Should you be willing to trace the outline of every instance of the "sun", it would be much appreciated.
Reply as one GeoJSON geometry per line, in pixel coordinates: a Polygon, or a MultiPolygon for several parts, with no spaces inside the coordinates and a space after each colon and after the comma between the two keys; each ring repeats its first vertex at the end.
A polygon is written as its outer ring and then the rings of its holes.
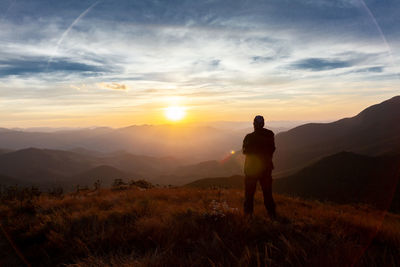
{"type": "Polygon", "coordinates": [[[170,106],[165,109],[165,115],[169,120],[174,121],[179,121],[183,119],[185,117],[186,113],[185,108],[180,106],[170,106]]]}

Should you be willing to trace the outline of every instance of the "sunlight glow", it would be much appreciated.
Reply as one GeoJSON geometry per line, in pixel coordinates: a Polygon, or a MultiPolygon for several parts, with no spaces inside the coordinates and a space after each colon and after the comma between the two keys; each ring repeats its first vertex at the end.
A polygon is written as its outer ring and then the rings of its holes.
{"type": "Polygon", "coordinates": [[[178,121],[182,120],[185,116],[186,115],[185,108],[180,106],[170,106],[172,107],[167,107],[165,110],[165,115],[169,120],[174,121],[178,121]]]}

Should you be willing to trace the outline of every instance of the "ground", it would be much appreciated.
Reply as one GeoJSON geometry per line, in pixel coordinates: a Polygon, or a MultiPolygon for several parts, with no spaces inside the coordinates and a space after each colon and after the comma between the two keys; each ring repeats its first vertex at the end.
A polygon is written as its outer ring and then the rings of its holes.
{"type": "Polygon", "coordinates": [[[243,191],[234,189],[153,188],[147,190],[136,187],[114,190],[108,189],[70,194],[61,197],[41,195],[30,200],[7,200],[0,203],[0,212],[5,229],[31,266],[50,266],[59,265],[82,266],[263,266],[394,266],[400,262],[400,215],[380,211],[364,205],[338,205],[275,195],[279,217],[276,221],[270,220],[263,206],[261,193],[257,192],[255,200],[255,215],[251,220],[242,214],[243,191]]]}

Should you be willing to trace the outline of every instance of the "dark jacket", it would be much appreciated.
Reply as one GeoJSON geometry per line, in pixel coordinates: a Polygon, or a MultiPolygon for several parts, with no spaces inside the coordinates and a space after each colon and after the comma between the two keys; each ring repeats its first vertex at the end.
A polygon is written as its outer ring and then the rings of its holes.
{"type": "Polygon", "coordinates": [[[256,129],[254,132],[247,134],[243,141],[243,145],[242,150],[246,156],[245,165],[244,171],[246,176],[258,176],[266,170],[272,170],[273,168],[272,158],[275,150],[274,133],[268,129],[262,128],[260,129],[256,129]]]}

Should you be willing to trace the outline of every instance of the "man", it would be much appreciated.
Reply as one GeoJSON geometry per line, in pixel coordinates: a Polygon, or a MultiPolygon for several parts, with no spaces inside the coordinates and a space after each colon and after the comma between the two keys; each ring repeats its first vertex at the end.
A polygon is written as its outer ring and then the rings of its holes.
{"type": "Polygon", "coordinates": [[[274,133],[269,130],[264,128],[264,118],[259,115],[254,118],[253,127],[254,125],[254,132],[246,135],[243,142],[243,152],[246,156],[244,169],[245,177],[245,194],[244,211],[246,215],[252,215],[253,211],[254,193],[255,195],[257,181],[259,181],[263,192],[264,204],[270,217],[274,219],[276,217],[275,204],[272,195],[272,175],[271,175],[273,167],[272,158],[275,150],[274,133]]]}

